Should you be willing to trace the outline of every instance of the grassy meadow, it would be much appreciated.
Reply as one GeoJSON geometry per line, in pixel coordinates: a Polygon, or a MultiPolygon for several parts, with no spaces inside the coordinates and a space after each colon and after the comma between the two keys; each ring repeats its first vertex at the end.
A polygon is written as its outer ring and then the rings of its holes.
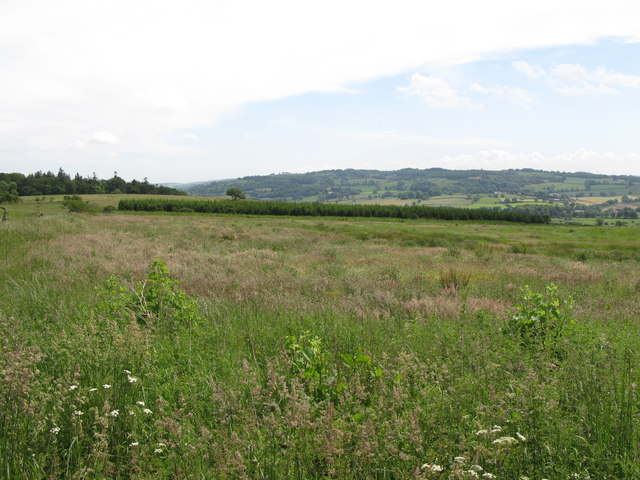
{"type": "MultiPolygon", "coordinates": [[[[637,227],[536,225],[461,222],[152,214],[66,214],[57,196],[43,200],[30,199],[9,209],[9,221],[0,223],[0,478],[13,479],[331,479],[635,479],[640,477],[640,422],[637,384],[640,379],[640,240],[637,227]]],[[[91,197],[98,206],[116,205],[120,195],[91,197]]]]}

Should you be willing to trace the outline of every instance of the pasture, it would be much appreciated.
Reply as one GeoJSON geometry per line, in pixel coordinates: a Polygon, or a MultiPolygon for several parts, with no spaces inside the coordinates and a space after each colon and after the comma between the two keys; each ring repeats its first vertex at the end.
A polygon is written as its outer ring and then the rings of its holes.
{"type": "MultiPolygon", "coordinates": [[[[640,242],[637,228],[403,220],[264,217],[187,214],[68,214],[62,209],[59,197],[9,207],[9,221],[0,224],[0,479],[64,478],[197,479],[205,478],[334,479],[636,479],[640,474],[640,423],[637,384],[640,379],[640,242]]],[[[124,196],[91,197],[101,210],[124,196]]]]}

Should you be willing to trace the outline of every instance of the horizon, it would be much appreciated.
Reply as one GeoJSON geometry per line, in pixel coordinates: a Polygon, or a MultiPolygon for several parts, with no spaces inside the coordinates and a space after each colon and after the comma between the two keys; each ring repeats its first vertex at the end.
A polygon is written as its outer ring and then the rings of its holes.
{"type": "MultiPolygon", "coordinates": [[[[395,172],[403,170],[417,170],[422,171],[431,170],[464,171],[503,172],[509,171],[524,172],[528,171],[566,175],[600,175],[614,177],[635,177],[640,178],[640,175],[626,174],[609,174],[585,171],[546,170],[526,167],[518,168],[491,169],[477,168],[446,168],[435,166],[424,168],[418,168],[408,167],[391,170],[383,169],[349,168],[351,167],[329,169],[304,172],[290,172],[284,171],[258,175],[246,175],[239,177],[222,178],[192,181],[180,182],[169,181],[161,182],[150,181],[145,177],[140,178],[134,177],[125,177],[114,171],[112,176],[100,177],[98,174],[97,178],[101,180],[107,180],[116,175],[126,181],[129,182],[134,180],[141,181],[147,180],[150,184],[161,185],[172,185],[176,186],[201,183],[226,182],[253,177],[262,177],[284,175],[304,175],[320,173],[330,171],[368,171],[395,172]]],[[[0,172],[0,174],[12,174],[17,173],[25,176],[32,175],[37,173],[57,175],[57,171],[61,170],[67,175],[72,178],[79,174],[83,177],[87,178],[94,175],[83,175],[79,172],[69,172],[60,167],[57,169],[49,169],[32,172],[0,172]]]]}
{"type": "Polygon", "coordinates": [[[252,0],[209,2],[198,0],[160,0],[151,6],[115,0],[107,6],[97,0],[48,2],[44,0],[0,1],[0,170],[29,173],[59,165],[66,171],[106,178],[116,170],[122,178],[149,178],[151,183],[190,183],[285,172],[300,173],[344,168],[388,170],[433,168],[502,170],[523,169],[640,176],[640,140],[635,131],[640,89],[640,4],[627,0],[584,2],[569,0],[558,4],[549,0],[519,5],[503,0],[482,3],[458,0],[434,7],[415,0],[375,4],[358,0],[345,4],[332,0],[316,6],[287,0],[265,3],[252,0]]]}

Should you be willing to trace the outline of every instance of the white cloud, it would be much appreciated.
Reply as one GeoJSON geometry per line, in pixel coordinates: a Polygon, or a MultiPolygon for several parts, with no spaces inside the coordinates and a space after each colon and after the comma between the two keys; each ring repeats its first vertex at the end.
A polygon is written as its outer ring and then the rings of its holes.
{"type": "Polygon", "coordinates": [[[447,82],[440,78],[424,76],[418,73],[414,73],[411,77],[409,86],[405,87],[399,87],[398,90],[410,95],[414,95],[419,97],[429,106],[434,108],[455,109],[477,109],[483,107],[470,99],[462,96],[447,82]]]}
{"type": "Polygon", "coordinates": [[[509,143],[500,139],[488,137],[473,137],[465,136],[443,137],[437,137],[419,134],[409,134],[391,130],[384,130],[380,131],[353,131],[339,133],[343,136],[356,139],[376,142],[388,145],[415,145],[415,144],[432,146],[483,147],[491,147],[495,148],[508,146],[509,143]]]}
{"type": "Polygon", "coordinates": [[[198,140],[199,137],[195,134],[191,133],[184,133],[182,136],[183,139],[187,140],[194,141],[198,140]]]}
{"type": "Polygon", "coordinates": [[[530,168],[553,171],[576,172],[580,171],[607,174],[640,174],[640,170],[635,166],[640,165],[640,153],[632,152],[625,153],[607,152],[599,152],[586,149],[579,149],[573,152],[551,155],[541,153],[537,151],[526,153],[516,153],[503,150],[488,150],[473,154],[448,155],[441,157],[433,163],[439,167],[457,169],[478,169],[497,170],[513,168],[530,168]]]}
{"type": "Polygon", "coordinates": [[[533,79],[544,78],[548,85],[560,94],[571,96],[596,96],[617,94],[621,88],[640,88],[640,76],[629,75],[608,70],[603,67],[593,70],[589,70],[580,64],[562,64],[552,67],[548,73],[538,66],[531,65],[523,61],[513,62],[516,69],[533,79]]]}
{"type": "MultiPolygon", "coordinates": [[[[367,80],[417,71],[427,65],[467,62],[498,53],[555,46],[590,43],[607,36],[640,39],[640,3],[633,0],[577,0],[521,2],[506,0],[427,2],[420,0],[375,1],[367,0],[326,0],[321,2],[238,0],[156,0],[150,3],[121,0],[0,0],[0,137],[20,146],[21,154],[11,161],[21,169],[29,155],[52,159],[76,157],[76,162],[91,162],[95,152],[69,145],[69,139],[85,138],[87,132],[115,132],[127,142],[118,146],[119,152],[148,156],[190,153],[177,132],[211,127],[247,105],[313,92],[339,92],[367,80]]],[[[445,83],[434,82],[415,92],[434,105],[468,108],[474,105],[445,83]]],[[[621,88],[607,82],[609,88],[621,88]]]]}
{"type": "Polygon", "coordinates": [[[121,143],[119,138],[114,134],[110,132],[106,131],[96,131],[89,137],[88,141],[93,143],[106,144],[117,144],[121,143]]]}
{"type": "Polygon", "coordinates": [[[504,86],[500,85],[492,88],[484,87],[476,83],[475,83],[470,86],[470,90],[483,94],[505,99],[510,103],[517,106],[527,106],[534,101],[533,96],[527,90],[517,87],[504,86]]]}
{"type": "Polygon", "coordinates": [[[525,61],[516,61],[512,63],[516,69],[530,78],[537,79],[545,76],[547,74],[541,67],[532,65],[525,61]]]}
{"type": "Polygon", "coordinates": [[[636,88],[640,87],[640,76],[627,75],[600,68],[590,71],[580,65],[570,64],[562,64],[551,69],[550,82],[554,89],[560,93],[566,95],[586,95],[593,96],[615,94],[619,92],[619,88],[636,88]]]}

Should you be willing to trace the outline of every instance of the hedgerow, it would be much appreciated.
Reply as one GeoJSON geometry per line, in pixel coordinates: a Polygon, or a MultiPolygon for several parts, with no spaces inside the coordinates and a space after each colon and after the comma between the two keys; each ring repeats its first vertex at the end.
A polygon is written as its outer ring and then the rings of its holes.
{"type": "Polygon", "coordinates": [[[512,211],[503,211],[483,209],[471,209],[417,206],[375,205],[358,205],[336,204],[230,200],[185,200],[134,198],[120,200],[118,210],[178,212],[191,211],[199,213],[298,216],[371,217],[380,218],[456,220],[473,220],[504,221],[524,223],[549,223],[549,216],[530,215],[512,211]]]}

